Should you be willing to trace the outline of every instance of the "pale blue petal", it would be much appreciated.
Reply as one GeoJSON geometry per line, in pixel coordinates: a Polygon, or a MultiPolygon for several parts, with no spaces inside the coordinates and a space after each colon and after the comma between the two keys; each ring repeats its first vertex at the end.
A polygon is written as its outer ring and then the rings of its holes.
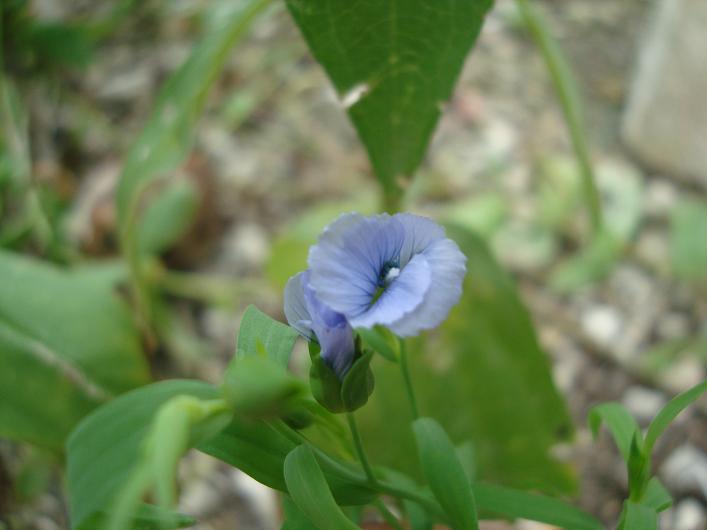
{"type": "Polygon", "coordinates": [[[408,213],[399,213],[394,216],[395,219],[399,220],[405,231],[405,238],[400,255],[400,264],[403,268],[413,256],[422,252],[434,242],[445,238],[445,233],[443,228],[431,219],[421,216],[408,213]]]}
{"type": "Polygon", "coordinates": [[[303,286],[303,281],[307,272],[301,272],[289,279],[286,285],[284,293],[284,312],[289,324],[303,336],[311,341],[314,338],[312,330],[312,324],[310,315],[305,300],[303,286]]]}
{"type": "MultiPolygon", "coordinates": [[[[446,319],[451,308],[458,303],[461,296],[463,280],[466,273],[466,257],[460,250],[456,243],[447,238],[434,242],[422,252],[431,269],[431,283],[426,292],[423,302],[419,304],[415,310],[406,314],[396,322],[392,323],[389,327],[398,336],[405,337],[417,335],[423,330],[434,328],[446,319]]],[[[416,260],[414,256],[408,267],[416,260]]]]}
{"type": "Polygon", "coordinates": [[[311,273],[310,283],[318,298],[329,307],[351,319],[368,311],[378,288],[379,276],[385,264],[398,258],[405,238],[405,232],[401,222],[386,214],[367,217],[352,213],[342,215],[325,229],[318,241],[310,250],[308,261],[311,273]]]}
{"type": "Polygon", "coordinates": [[[411,259],[398,276],[386,289],[372,306],[363,314],[349,319],[353,328],[369,328],[379,324],[389,326],[404,317],[404,315],[413,311],[424,301],[432,281],[431,268],[424,254],[418,254],[411,259]]]}
{"type": "Polygon", "coordinates": [[[312,329],[321,348],[321,356],[341,380],[351,367],[355,351],[353,331],[345,317],[341,314],[334,311],[321,302],[309,284],[309,270],[303,277],[302,285],[307,309],[311,317],[312,329]]]}

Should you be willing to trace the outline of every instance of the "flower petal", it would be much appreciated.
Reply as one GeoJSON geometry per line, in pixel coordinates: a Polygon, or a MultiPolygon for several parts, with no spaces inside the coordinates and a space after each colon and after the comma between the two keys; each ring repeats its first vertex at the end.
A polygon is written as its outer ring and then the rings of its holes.
{"type": "Polygon", "coordinates": [[[304,296],[303,283],[308,275],[307,270],[291,277],[287,282],[284,293],[284,312],[289,324],[303,336],[311,341],[314,337],[311,319],[304,296]]]}
{"type": "Polygon", "coordinates": [[[341,380],[350,369],[355,351],[353,332],[352,328],[344,316],[334,311],[321,302],[309,284],[309,271],[306,271],[303,276],[302,285],[307,309],[311,317],[312,329],[321,347],[321,356],[341,380]]]}
{"type": "MultiPolygon", "coordinates": [[[[430,268],[431,274],[431,282],[424,299],[416,308],[388,326],[392,331],[402,337],[418,335],[421,330],[434,328],[446,319],[451,308],[458,303],[461,296],[463,279],[466,273],[466,257],[460,250],[456,243],[450,239],[445,238],[434,242],[422,252],[430,268]]],[[[412,258],[407,268],[415,261],[416,257],[412,258]]]]}
{"type": "Polygon", "coordinates": [[[329,307],[350,319],[362,314],[369,310],[378,287],[379,276],[385,264],[399,257],[405,236],[404,228],[398,220],[386,214],[367,217],[354,213],[341,216],[324,230],[317,244],[310,249],[308,261],[311,273],[310,283],[318,298],[329,307]]]}
{"type": "Polygon", "coordinates": [[[445,233],[443,228],[431,219],[418,215],[407,213],[399,213],[394,216],[395,219],[399,220],[405,231],[405,238],[400,255],[400,264],[403,268],[413,256],[422,252],[434,242],[445,238],[445,233]]]}
{"type": "Polygon", "coordinates": [[[425,296],[430,287],[432,279],[430,265],[423,254],[416,254],[402,270],[397,278],[391,282],[375,303],[363,314],[349,319],[353,328],[361,327],[368,328],[378,325],[389,326],[404,317],[404,315],[413,311],[425,300],[425,296]]]}

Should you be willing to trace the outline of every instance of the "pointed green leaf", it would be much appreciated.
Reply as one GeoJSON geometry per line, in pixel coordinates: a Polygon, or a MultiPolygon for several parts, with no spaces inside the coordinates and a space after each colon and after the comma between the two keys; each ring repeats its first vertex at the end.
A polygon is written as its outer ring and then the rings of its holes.
{"type": "Polygon", "coordinates": [[[288,0],[287,5],[316,59],[321,63],[337,90],[366,148],[378,178],[388,193],[399,189],[401,182],[411,176],[421,161],[444,104],[448,101],[464,61],[478,34],[484,17],[492,2],[488,0],[436,0],[432,3],[425,0],[368,0],[357,2],[354,10],[349,3],[320,0],[288,0]]]}
{"type": "Polygon", "coordinates": [[[541,496],[535,494],[494,485],[475,483],[473,489],[479,510],[484,518],[492,518],[501,517],[513,519],[520,518],[537,521],[569,530],[604,530],[602,523],[586,513],[573,506],[554,498],[541,496]]]}
{"type": "Polygon", "coordinates": [[[453,444],[441,426],[434,420],[430,418],[419,418],[413,424],[413,429],[424,474],[434,495],[449,517],[453,528],[457,530],[478,530],[478,525],[475,502],[469,479],[461,463],[458,458],[453,444]]]}
{"type": "Polygon", "coordinates": [[[641,504],[636,504],[626,500],[624,507],[624,519],[620,528],[622,530],[658,530],[658,513],[653,509],[641,504]]]}
{"type": "Polygon", "coordinates": [[[591,409],[589,415],[589,424],[595,438],[597,436],[602,422],[608,427],[621,454],[625,462],[628,463],[630,455],[632,442],[636,433],[640,433],[639,427],[636,421],[626,409],[620,403],[604,403],[591,409]]]}
{"type": "Polygon", "coordinates": [[[341,399],[346,411],[353,412],[366,404],[374,388],[374,379],[373,374],[370,368],[370,363],[373,356],[372,351],[356,359],[345,378],[341,387],[341,399]]]}
{"type": "Polygon", "coordinates": [[[237,358],[256,355],[261,355],[269,357],[282,366],[286,368],[296,339],[298,335],[294,329],[273,319],[251,304],[246,310],[243,316],[238,334],[236,353],[237,358]]]}
{"type": "Polygon", "coordinates": [[[671,507],[673,502],[672,496],[657,477],[653,477],[648,483],[648,484],[641,503],[642,504],[653,509],[657,512],[661,512],[671,507]]]}
{"type": "Polygon", "coordinates": [[[702,382],[669,401],[657,415],[650,424],[646,433],[645,442],[646,452],[650,454],[651,450],[658,439],[673,420],[688,406],[698,399],[707,389],[707,381],[702,382]]]}
{"type": "Polygon", "coordinates": [[[357,526],[350,521],[336,503],[322,472],[311,450],[305,446],[298,446],[286,457],[284,465],[284,475],[289,493],[295,503],[300,510],[313,524],[318,530],[358,530],[357,526]]]}

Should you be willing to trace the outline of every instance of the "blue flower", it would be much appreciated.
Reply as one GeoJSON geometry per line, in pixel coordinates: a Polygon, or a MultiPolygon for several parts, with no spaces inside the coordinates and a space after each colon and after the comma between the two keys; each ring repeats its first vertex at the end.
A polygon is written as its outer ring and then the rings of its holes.
{"type": "MultiPolygon", "coordinates": [[[[310,249],[308,260],[309,269],[306,291],[311,291],[310,315],[315,304],[319,304],[340,323],[346,320],[352,328],[370,328],[376,325],[385,326],[401,337],[418,335],[422,330],[435,328],[446,318],[450,310],[460,299],[466,267],[466,258],[455,243],[445,236],[444,229],[430,219],[407,213],[393,215],[383,214],[366,217],[356,213],[349,213],[341,216],[324,229],[317,244],[310,249]]],[[[312,328],[322,342],[316,327],[312,328]]]]}
{"type": "Polygon", "coordinates": [[[284,296],[284,309],[287,319],[291,326],[307,339],[317,341],[321,348],[321,357],[342,381],[351,366],[355,352],[353,330],[343,315],[332,310],[319,300],[310,286],[310,272],[306,271],[293,276],[287,283],[284,296]]]}

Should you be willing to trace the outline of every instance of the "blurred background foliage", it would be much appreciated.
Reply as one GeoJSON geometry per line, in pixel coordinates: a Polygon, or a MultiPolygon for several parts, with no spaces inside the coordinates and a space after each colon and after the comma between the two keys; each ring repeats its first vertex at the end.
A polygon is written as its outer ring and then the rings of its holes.
{"type": "MultiPolygon", "coordinates": [[[[282,320],[281,291],[288,277],[306,267],[307,249],[324,226],[343,211],[412,210],[442,220],[470,259],[464,297],[444,327],[411,344],[412,369],[423,413],[438,417],[479,479],[571,497],[605,521],[615,517],[626,488],[606,439],[593,448],[587,443],[586,412],[597,401],[620,400],[645,423],[668,397],[704,379],[706,357],[707,207],[704,176],[645,160],[620,130],[636,86],[630,83],[649,28],[650,2],[595,3],[591,0],[477,3],[464,16],[464,31],[453,32],[459,20],[430,13],[406,29],[425,38],[402,40],[400,57],[408,69],[378,65],[375,51],[386,43],[383,33],[359,50],[357,27],[378,15],[374,4],[356,20],[321,29],[318,13],[299,2],[169,0],[77,2],[5,0],[2,4],[0,101],[0,436],[8,440],[0,444],[0,521],[22,529],[66,526],[60,462],[68,433],[86,413],[124,391],[161,378],[194,377],[217,383],[234,350],[234,335],[244,308],[252,302],[282,320]],[[484,9],[491,9],[474,53],[464,62],[484,9]],[[448,53],[442,58],[433,51],[451,31],[448,53]],[[337,36],[350,47],[331,46],[337,36]]],[[[216,529],[234,514],[244,527],[272,528],[275,509],[252,501],[255,489],[203,457],[192,456],[184,473],[184,505],[216,529]]],[[[678,530],[680,512],[705,510],[707,409],[701,404],[658,449],[658,473],[679,500],[665,520],[678,530]]],[[[374,400],[360,412],[364,438],[375,462],[406,468],[414,451],[398,370],[377,358],[374,400]]],[[[301,350],[292,362],[294,371],[305,375],[307,357],[301,350]]]]}

